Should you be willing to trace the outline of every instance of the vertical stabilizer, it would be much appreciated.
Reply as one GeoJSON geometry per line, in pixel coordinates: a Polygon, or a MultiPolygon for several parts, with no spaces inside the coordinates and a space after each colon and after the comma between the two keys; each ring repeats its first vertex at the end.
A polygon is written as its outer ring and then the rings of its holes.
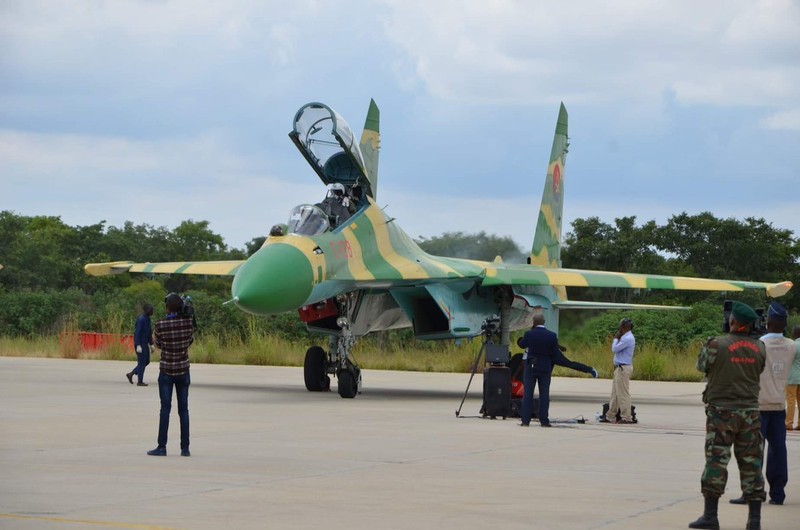
{"type": "Polygon", "coordinates": [[[379,122],[380,118],[380,112],[378,107],[375,102],[371,99],[368,112],[360,142],[360,147],[364,160],[367,177],[370,182],[371,196],[375,201],[377,192],[378,169],[380,140],[379,122]]]}
{"type": "Polygon", "coordinates": [[[530,264],[544,267],[561,267],[560,244],[562,232],[562,220],[564,189],[565,161],[568,150],[568,115],[563,102],[560,107],[542,198],[535,235],[530,255],[530,264]]]}
{"type": "MultiPolygon", "coordinates": [[[[563,102],[560,107],[538,218],[535,235],[529,259],[531,265],[552,268],[561,268],[560,247],[561,241],[565,167],[565,161],[568,150],[568,115],[563,102]]],[[[537,286],[534,291],[552,301],[562,301],[567,299],[566,287],[554,286],[537,286]]],[[[557,333],[559,322],[558,308],[552,307],[544,310],[547,327],[557,333]]]]}

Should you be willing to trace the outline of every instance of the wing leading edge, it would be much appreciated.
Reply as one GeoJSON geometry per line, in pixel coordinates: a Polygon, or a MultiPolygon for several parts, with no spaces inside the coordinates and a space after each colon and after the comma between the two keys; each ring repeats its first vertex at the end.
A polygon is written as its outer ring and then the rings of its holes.
{"type": "Polygon", "coordinates": [[[776,283],[672,276],[655,275],[572,269],[555,269],[541,268],[522,265],[502,265],[492,264],[487,270],[481,285],[485,287],[504,285],[525,285],[540,286],[547,285],[573,287],[628,288],[668,290],[731,291],[741,291],[745,289],[764,289],[769,297],[778,297],[787,293],[793,286],[792,282],[786,281],[776,283]]]}
{"type": "Polygon", "coordinates": [[[229,260],[227,261],[188,262],[134,263],[136,262],[123,261],[87,264],[83,267],[87,274],[95,276],[106,276],[127,273],[180,274],[188,274],[218,276],[234,276],[245,260],[229,260]]]}

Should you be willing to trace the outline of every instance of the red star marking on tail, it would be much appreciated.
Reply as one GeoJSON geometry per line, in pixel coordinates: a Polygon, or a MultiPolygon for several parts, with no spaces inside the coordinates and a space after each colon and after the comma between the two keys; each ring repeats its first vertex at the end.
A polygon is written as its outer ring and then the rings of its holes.
{"type": "Polygon", "coordinates": [[[553,192],[557,194],[560,190],[560,186],[561,180],[560,169],[559,165],[555,165],[553,171],[553,192]]]}

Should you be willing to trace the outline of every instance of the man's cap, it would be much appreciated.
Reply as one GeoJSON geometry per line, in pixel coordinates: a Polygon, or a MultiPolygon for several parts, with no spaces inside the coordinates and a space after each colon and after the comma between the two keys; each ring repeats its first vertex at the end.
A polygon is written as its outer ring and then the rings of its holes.
{"type": "Polygon", "coordinates": [[[787,310],[783,306],[777,302],[773,301],[770,305],[768,309],[768,319],[772,320],[785,321],[787,320],[788,316],[787,310]]]}
{"type": "Polygon", "coordinates": [[[731,312],[734,319],[738,322],[744,325],[749,325],[756,321],[758,316],[754,309],[748,305],[738,301],[732,303],[732,310],[731,312]]]}

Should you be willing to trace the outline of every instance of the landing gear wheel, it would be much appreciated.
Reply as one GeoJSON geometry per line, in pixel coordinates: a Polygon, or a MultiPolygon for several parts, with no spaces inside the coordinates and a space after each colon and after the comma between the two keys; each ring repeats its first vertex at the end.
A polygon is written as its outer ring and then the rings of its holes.
{"type": "Polygon", "coordinates": [[[346,370],[342,370],[337,374],[338,380],[338,390],[340,397],[350,399],[354,398],[357,394],[358,389],[356,376],[353,372],[346,370]]]}
{"type": "Polygon", "coordinates": [[[327,366],[327,353],[320,347],[316,346],[312,346],[306,352],[304,364],[304,377],[305,385],[308,391],[317,392],[330,390],[330,377],[326,374],[327,366]]]}

